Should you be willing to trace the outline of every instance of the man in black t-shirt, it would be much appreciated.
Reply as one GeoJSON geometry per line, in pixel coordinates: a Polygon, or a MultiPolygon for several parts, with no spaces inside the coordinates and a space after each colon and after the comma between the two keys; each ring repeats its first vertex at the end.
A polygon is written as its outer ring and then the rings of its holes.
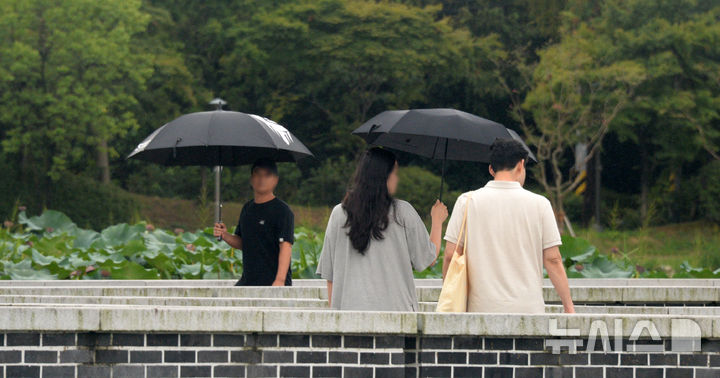
{"type": "Polygon", "coordinates": [[[250,182],[254,192],[254,198],[243,205],[235,233],[228,233],[225,225],[221,223],[216,223],[214,229],[214,236],[221,236],[224,241],[234,248],[242,250],[243,268],[243,274],[235,286],[292,286],[290,265],[292,244],[294,240],[294,215],[288,205],[273,194],[279,178],[275,162],[268,159],[259,159],[252,165],[250,182]]]}

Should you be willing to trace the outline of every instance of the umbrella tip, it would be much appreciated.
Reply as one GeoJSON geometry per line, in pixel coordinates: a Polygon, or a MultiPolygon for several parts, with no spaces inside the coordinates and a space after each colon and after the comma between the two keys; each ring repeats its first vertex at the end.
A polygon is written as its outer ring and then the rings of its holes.
{"type": "Polygon", "coordinates": [[[209,102],[210,105],[214,105],[216,106],[216,110],[222,110],[222,107],[227,104],[227,102],[220,98],[215,98],[209,102]]]}

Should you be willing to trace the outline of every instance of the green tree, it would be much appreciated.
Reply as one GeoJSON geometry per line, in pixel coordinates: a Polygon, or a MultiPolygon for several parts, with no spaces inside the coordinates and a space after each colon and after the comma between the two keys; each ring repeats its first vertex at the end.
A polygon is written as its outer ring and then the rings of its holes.
{"type": "Polygon", "coordinates": [[[93,165],[98,167],[100,180],[110,182],[109,160],[118,153],[113,147],[114,141],[137,126],[136,109],[138,102],[134,95],[139,92],[152,72],[147,55],[136,48],[136,36],[147,28],[148,16],[140,11],[140,0],[71,0],[58,2],[45,0],[8,0],[0,3],[0,109],[0,128],[3,139],[2,146],[5,153],[14,156],[21,164],[23,174],[36,169],[42,181],[44,174],[57,181],[68,170],[79,172],[89,171],[93,165]]]}
{"type": "Polygon", "coordinates": [[[513,88],[502,74],[501,66],[508,63],[498,62],[497,76],[513,101],[510,111],[522,128],[527,142],[535,147],[539,164],[534,166],[535,178],[547,193],[556,212],[559,225],[561,229],[566,221],[564,201],[582,182],[583,178],[579,170],[574,169],[568,158],[577,144],[587,145],[587,153],[581,164],[585,164],[597,154],[612,122],[630,101],[634,90],[645,76],[641,66],[631,61],[606,59],[613,47],[609,40],[598,35],[586,24],[579,24],[568,28],[560,42],[549,46],[537,52],[540,58],[537,64],[527,65],[520,54],[510,54],[512,64],[524,80],[524,88],[513,88]]]}

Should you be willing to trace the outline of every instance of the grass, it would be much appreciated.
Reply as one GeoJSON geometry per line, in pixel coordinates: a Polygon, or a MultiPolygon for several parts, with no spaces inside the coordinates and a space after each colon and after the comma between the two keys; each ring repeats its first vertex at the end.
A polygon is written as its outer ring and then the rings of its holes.
{"type": "MultiPolygon", "coordinates": [[[[140,204],[140,212],[137,220],[143,220],[157,227],[171,230],[177,228],[191,231],[211,226],[214,221],[214,202],[203,204],[193,200],[148,196],[133,194],[140,204]]],[[[332,208],[326,206],[316,207],[289,204],[295,215],[295,226],[308,228],[317,231],[324,231],[332,208]]],[[[229,228],[236,225],[244,202],[223,202],[222,219],[229,228]]]]}
{"type": "Polygon", "coordinates": [[[708,222],[698,221],[693,222],[641,228],[637,230],[627,231],[606,230],[600,232],[586,229],[578,232],[577,236],[585,238],[597,247],[600,252],[618,255],[626,255],[637,264],[650,269],[660,269],[672,273],[677,270],[682,261],[688,261],[693,266],[700,266],[715,269],[720,268],[720,226],[708,222]]]}

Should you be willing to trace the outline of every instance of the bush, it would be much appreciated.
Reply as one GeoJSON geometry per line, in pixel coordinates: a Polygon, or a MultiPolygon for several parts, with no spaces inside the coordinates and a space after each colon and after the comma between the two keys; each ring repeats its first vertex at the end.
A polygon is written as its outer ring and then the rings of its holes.
{"type": "Polygon", "coordinates": [[[705,218],[714,222],[720,223],[720,161],[714,161],[702,168],[699,174],[699,194],[700,208],[702,213],[705,218]]]}
{"type": "Polygon", "coordinates": [[[77,221],[79,226],[98,230],[115,223],[133,221],[139,210],[139,204],[131,194],[114,185],[104,185],[91,178],[79,175],[67,174],[59,180],[54,182],[42,175],[22,177],[18,174],[19,168],[4,160],[0,160],[0,168],[7,179],[0,181],[0,212],[4,219],[12,220],[17,212],[17,205],[25,207],[28,214],[39,214],[45,209],[51,209],[61,211],[77,221]]]}
{"type": "MultiPolygon", "coordinates": [[[[411,203],[419,214],[424,218],[430,213],[430,208],[438,197],[440,189],[440,177],[423,168],[416,166],[407,166],[399,168],[399,182],[396,197],[407,201],[411,203]]],[[[443,185],[443,201],[451,212],[455,201],[460,193],[455,191],[448,192],[448,185],[447,182],[443,185]]]]}

